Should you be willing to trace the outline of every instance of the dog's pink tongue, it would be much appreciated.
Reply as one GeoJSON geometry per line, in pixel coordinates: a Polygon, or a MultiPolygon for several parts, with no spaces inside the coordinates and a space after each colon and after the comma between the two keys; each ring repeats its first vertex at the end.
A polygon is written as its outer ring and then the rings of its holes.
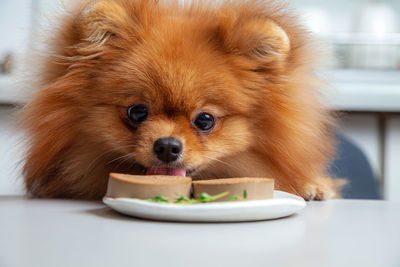
{"type": "Polygon", "coordinates": [[[163,175],[180,176],[186,176],[186,168],[181,168],[163,167],[151,167],[147,169],[146,174],[147,175],[163,175]]]}

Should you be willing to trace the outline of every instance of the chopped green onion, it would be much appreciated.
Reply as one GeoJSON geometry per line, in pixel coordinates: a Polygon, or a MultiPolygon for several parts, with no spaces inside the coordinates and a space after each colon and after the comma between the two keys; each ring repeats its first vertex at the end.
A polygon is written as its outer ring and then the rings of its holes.
{"type": "Polygon", "coordinates": [[[180,194],[179,193],[179,198],[174,202],[176,203],[180,203],[185,201],[189,201],[190,200],[186,197],[180,194]]]}
{"type": "Polygon", "coordinates": [[[237,200],[240,198],[236,195],[233,195],[229,197],[227,201],[232,201],[237,200]]]}
{"type": "Polygon", "coordinates": [[[153,198],[149,198],[145,200],[158,203],[169,203],[168,199],[161,195],[159,195],[153,198]]]}
{"type": "MultiPolygon", "coordinates": [[[[159,195],[153,198],[148,198],[144,200],[157,203],[168,203],[183,204],[204,203],[208,203],[224,197],[228,195],[230,193],[228,192],[224,192],[214,196],[209,195],[209,194],[204,192],[204,193],[199,194],[198,197],[200,199],[194,199],[192,198],[190,199],[182,195],[178,194],[179,198],[174,202],[169,202],[169,200],[165,197],[161,195],[159,195]]],[[[238,195],[232,195],[229,200],[234,200],[238,199],[238,195]],[[230,199],[233,197],[235,199],[230,199]]]]}

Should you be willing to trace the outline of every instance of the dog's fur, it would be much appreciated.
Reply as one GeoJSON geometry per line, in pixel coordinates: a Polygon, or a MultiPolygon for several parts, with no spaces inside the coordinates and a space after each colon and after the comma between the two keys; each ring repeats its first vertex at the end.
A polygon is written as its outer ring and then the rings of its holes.
{"type": "Polygon", "coordinates": [[[296,17],[283,5],[274,1],[249,0],[235,1],[194,1],[187,3],[175,0],[109,0],[86,2],[63,18],[62,24],[52,43],[53,50],[45,61],[42,78],[46,85],[20,113],[21,122],[27,131],[27,153],[24,168],[26,188],[32,196],[100,199],[105,193],[109,172],[142,173],[140,166],[148,167],[160,164],[153,153],[153,142],[161,136],[174,136],[182,141],[185,150],[178,164],[194,171],[191,176],[195,179],[230,177],[274,177],[277,189],[297,194],[307,199],[323,199],[336,196],[332,180],[328,178],[325,167],[333,148],[330,131],[332,119],[318,99],[318,80],[313,72],[316,52],[311,35],[299,25],[296,17]],[[127,118],[126,107],[138,103],[149,105],[150,117],[138,127],[132,127],[127,118]],[[217,124],[210,133],[202,133],[193,126],[193,117],[204,111],[217,115],[217,124]]]}

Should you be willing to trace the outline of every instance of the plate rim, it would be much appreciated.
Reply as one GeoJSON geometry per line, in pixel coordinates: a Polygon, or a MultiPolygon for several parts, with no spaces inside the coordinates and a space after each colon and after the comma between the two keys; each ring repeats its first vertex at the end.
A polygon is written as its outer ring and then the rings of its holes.
{"type": "Polygon", "coordinates": [[[200,210],[207,209],[216,209],[235,206],[240,207],[245,207],[264,206],[269,205],[269,206],[281,204],[279,202],[283,201],[288,202],[302,206],[306,206],[305,200],[299,196],[286,192],[278,190],[274,190],[274,198],[270,199],[260,200],[236,201],[228,202],[196,203],[192,204],[186,204],[164,203],[158,203],[147,201],[142,199],[130,198],[115,198],[104,196],[103,199],[103,203],[108,204],[107,202],[113,202],[115,203],[139,205],[151,207],[161,207],[165,209],[196,209],[200,210]],[[275,194],[282,195],[275,199],[275,194]]]}

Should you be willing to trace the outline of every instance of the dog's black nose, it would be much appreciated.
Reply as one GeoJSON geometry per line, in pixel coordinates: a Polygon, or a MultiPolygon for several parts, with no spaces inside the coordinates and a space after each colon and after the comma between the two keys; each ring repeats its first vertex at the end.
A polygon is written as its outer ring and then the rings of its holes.
{"type": "Polygon", "coordinates": [[[157,158],[166,163],[172,162],[178,159],[182,152],[182,144],[180,140],[174,137],[167,137],[165,138],[161,138],[157,139],[154,143],[153,148],[154,151],[157,156],[157,158]]]}

